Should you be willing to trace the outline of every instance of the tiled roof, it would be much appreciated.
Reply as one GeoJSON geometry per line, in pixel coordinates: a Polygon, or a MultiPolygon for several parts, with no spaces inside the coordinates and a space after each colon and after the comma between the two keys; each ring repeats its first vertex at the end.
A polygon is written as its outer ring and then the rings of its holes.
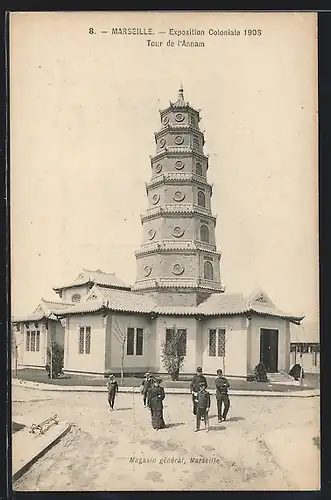
{"type": "Polygon", "coordinates": [[[263,306],[257,305],[251,306],[242,294],[236,294],[216,293],[211,295],[208,299],[197,306],[184,306],[180,307],[176,306],[157,306],[155,310],[158,314],[173,315],[195,315],[210,316],[227,315],[248,314],[254,312],[257,314],[272,316],[295,321],[301,321],[303,317],[294,316],[283,312],[273,306],[263,306]]]}
{"type": "Polygon", "coordinates": [[[154,313],[162,315],[169,315],[173,316],[177,315],[184,316],[193,316],[199,314],[199,312],[198,307],[194,306],[156,306],[154,310],[154,313]]]}
{"type": "Polygon", "coordinates": [[[38,306],[32,314],[21,315],[20,317],[15,317],[11,320],[14,322],[28,322],[39,321],[43,319],[51,319],[56,320],[55,314],[61,310],[67,309],[71,306],[72,307],[72,303],[44,300],[46,299],[42,298],[38,306]]]}
{"type": "Polygon", "coordinates": [[[101,300],[93,300],[89,301],[83,302],[78,303],[73,306],[66,309],[62,309],[61,311],[57,311],[57,315],[60,316],[70,314],[76,314],[91,313],[99,311],[103,309],[104,307],[104,302],[101,300]]]}
{"type": "Polygon", "coordinates": [[[252,305],[252,306],[248,308],[248,312],[251,311],[261,315],[265,315],[279,317],[285,319],[302,320],[303,316],[299,317],[286,313],[273,306],[252,305]]]}
{"type": "Polygon", "coordinates": [[[134,292],[130,291],[126,291],[111,289],[99,286],[94,287],[101,292],[105,298],[106,303],[107,307],[111,310],[118,311],[130,312],[145,313],[150,313],[155,309],[156,303],[153,298],[146,294],[141,294],[134,292]]]}
{"type": "MultiPolygon", "coordinates": [[[[297,322],[301,321],[303,317],[295,316],[285,313],[276,308],[272,303],[264,304],[248,300],[240,293],[231,294],[223,293],[214,293],[206,300],[197,306],[166,306],[158,305],[156,301],[147,293],[145,294],[132,291],[116,289],[110,288],[106,286],[95,285],[93,289],[96,293],[97,298],[84,301],[66,308],[59,309],[53,313],[59,316],[70,314],[79,314],[97,312],[106,309],[131,313],[170,315],[193,316],[199,315],[204,316],[211,316],[234,315],[255,313],[261,315],[273,316],[297,322]]],[[[35,317],[30,321],[37,320],[35,317]]]]}
{"type": "Polygon", "coordinates": [[[74,282],[56,287],[53,287],[54,290],[60,290],[65,288],[69,288],[79,286],[90,283],[94,283],[99,284],[105,286],[110,286],[119,288],[130,289],[130,286],[125,283],[114,274],[116,273],[105,273],[99,269],[94,271],[90,270],[83,269],[82,273],[78,277],[74,282]]]}
{"type": "Polygon", "coordinates": [[[11,318],[13,323],[28,322],[35,322],[40,321],[45,318],[45,316],[44,312],[39,312],[41,313],[38,313],[23,315],[11,318]]]}
{"type": "Polygon", "coordinates": [[[246,312],[246,303],[245,299],[242,294],[238,293],[237,294],[215,293],[210,296],[207,300],[201,303],[198,307],[199,313],[207,315],[224,314],[240,314],[246,312]]]}
{"type": "Polygon", "coordinates": [[[50,301],[43,299],[42,300],[42,301],[46,306],[49,309],[54,312],[59,310],[68,308],[69,307],[74,305],[73,303],[69,302],[64,302],[50,301]]]}

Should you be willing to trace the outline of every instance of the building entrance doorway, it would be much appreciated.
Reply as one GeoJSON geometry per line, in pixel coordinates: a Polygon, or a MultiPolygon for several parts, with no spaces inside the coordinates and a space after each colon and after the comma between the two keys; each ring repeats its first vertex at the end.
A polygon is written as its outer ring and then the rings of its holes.
{"type": "Polygon", "coordinates": [[[266,368],[267,372],[272,373],[278,371],[278,330],[272,329],[266,329],[260,328],[260,361],[263,362],[266,368]]]}

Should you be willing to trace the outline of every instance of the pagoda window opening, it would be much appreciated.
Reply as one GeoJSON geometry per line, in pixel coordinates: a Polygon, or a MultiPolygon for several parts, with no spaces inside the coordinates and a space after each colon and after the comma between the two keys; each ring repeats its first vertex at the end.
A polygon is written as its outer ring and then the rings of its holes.
{"type": "Polygon", "coordinates": [[[204,278],[209,280],[213,280],[213,267],[211,263],[212,262],[206,261],[204,264],[204,278]]]}
{"type": "Polygon", "coordinates": [[[209,243],[209,230],[207,226],[203,224],[200,228],[200,240],[203,242],[209,243]]]}
{"type": "Polygon", "coordinates": [[[205,195],[203,191],[199,191],[198,194],[198,205],[202,207],[205,207],[206,206],[206,202],[205,195]]]}
{"type": "Polygon", "coordinates": [[[81,295],[76,293],[77,294],[75,294],[71,297],[71,301],[74,303],[79,303],[81,299],[81,295]]]}
{"type": "Polygon", "coordinates": [[[202,168],[201,164],[196,164],[196,174],[200,176],[204,175],[203,174],[202,172],[202,168]]]}

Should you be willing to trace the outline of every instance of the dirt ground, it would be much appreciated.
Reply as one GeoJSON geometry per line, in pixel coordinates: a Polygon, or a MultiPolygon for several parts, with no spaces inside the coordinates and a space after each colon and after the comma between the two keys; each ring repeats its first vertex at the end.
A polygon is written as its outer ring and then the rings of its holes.
{"type": "Polygon", "coordinates": [[[306,425],[314,425],[318,434],[319,398],[288,398],[233,396],[227,422],[219,424],[216,417],[216,402],[213,396],[210,414],[210,432],[194,433],[194,418],[191,411],[191,399],[189,395],[168,395],[165,401],[164,418],[169,427],[158,431],[152,430],[149,411],[143,408],[140,394],[119,394],[114,412],[108,411],[107,394],[97,393],[72,393],[50,392],[14,387],[12,417],[14,421],[25,424],[37,423],[57,412],[59,419],[74,423],[72,430],[13,485],[14,490],[21,491],[143,490],[285,490],[294,489],[290,476],[278,466],[263,439],[264,434],[271,430],[306,425]]]}

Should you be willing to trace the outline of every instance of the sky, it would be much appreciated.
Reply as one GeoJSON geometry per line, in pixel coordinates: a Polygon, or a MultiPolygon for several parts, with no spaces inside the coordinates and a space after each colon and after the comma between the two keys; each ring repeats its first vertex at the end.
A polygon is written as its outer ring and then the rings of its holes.
{"type": "Polygon", "coordinates": [[[154,134],[160,127],[159,110],[176,100],[179,86],[183,83],[185,99],[202,112],[200,127],[205,133],[205,153],[209,155],[208,181],[214,184],[212,210],[217,216],[216,236],[218,249],[222,252],[221,277],[227,293],[240,292],[246,295],[261,287],[281,310],[315,320],[318,314],[317,93],[316,15],[308,13],[229,14],[133,13],[14,13],[11,18],[10,46],[11,208],[11,277],[12,315],[32,313],[41,298],[57,298],[51,288],[73,281],[83,268],[112,272],[131,285],[135,281],[136,267],[134,252],[142,242],[141,214],[148,208],[144,184],[151,179],[150,156],[155,154],[154,134]],[[129,27],[152,28],[154,35],[111,35],[111,27],[129,27]],[[204,40],[204,47],[166,47],[166,41],[204,40]],[[179,36],[169,34],[170,29],[204,29],[205,36],[179,36]],[[240,29],[241,36],[209,35],[209,29],[223,30],[240,29]],[[261,29],[262,35],[244,36],[244,29],[261,29]],[[149,47],[148,38],[163,41],[163,47],[149,47]],[[88,33],[91,26],[96,34],[88,33]]]}

